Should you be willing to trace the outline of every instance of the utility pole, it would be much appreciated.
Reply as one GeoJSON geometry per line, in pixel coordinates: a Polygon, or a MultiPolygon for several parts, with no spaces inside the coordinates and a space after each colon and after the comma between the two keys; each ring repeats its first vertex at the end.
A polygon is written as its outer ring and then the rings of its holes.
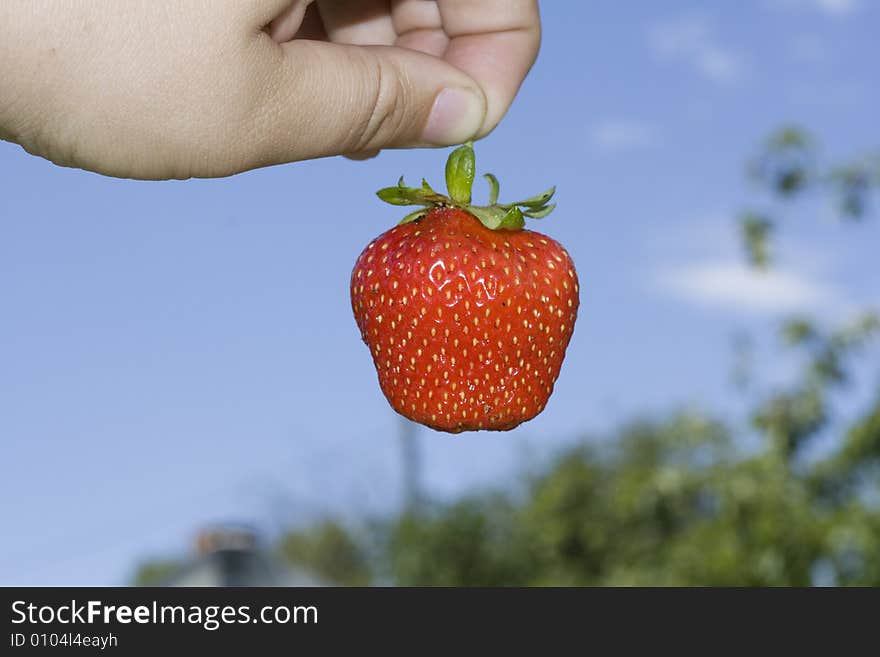
{"type": "Polygon", "coordinates": [[[403,483],[403,494],[404,510],[409,513],[415,513],[420,510],[422,503],[421,480],[421,456],[418,441],[418,426],[413,422],[401,416],[399,416],[399,435],[401,448],[403,483]]]}

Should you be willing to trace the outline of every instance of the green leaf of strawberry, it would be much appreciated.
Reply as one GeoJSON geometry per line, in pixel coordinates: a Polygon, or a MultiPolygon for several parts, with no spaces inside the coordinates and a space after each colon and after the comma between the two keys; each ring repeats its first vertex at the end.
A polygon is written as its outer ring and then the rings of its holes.
{"type": "Polygon", "coordinates": [[[539,219],[547,216],[557,205],[549,203],[556,191],[554,187],[529,198],[511,203],[498,203],[500,185],[497,178],[491,173],[484,174],[490,189],[489,204],[485,206],[471,205],[472,188],[475,177],[475,156],[472,144],[468,143],[454,150],[448,158],[445,171],[448,195],[438,194],[423,178],[421,188],[406,187],[403,176],[399,180],[397,186],[380,189],[377,193],[380,199],[390,204],[399,206],[420,205],[427,209],[409,214],[399,223],[409,223],[421,217],[429,209],[435,207],[454,207],[462,209],[479,219],[483,225],[492,230],[521,230],[525,224],[524,217],[539,219]]]}
{"type": "Polygon", "coordinates": [[[413,420],[442,431],[455,432],[481,429],[508,430],[537,415],[547,405],[573,331],[579,304],[579,286],[574,264],[565,249],[551,238],[524,228],[526,218],[539,219],[552,212],[555,187],[525,200],[507,204],[498,202],[499,184],[493,174],[484,175],[489,185],[489,205],[477,206],[470,203],[475,171],[473,147],[468,143],[452,152],[446,166],[448,196],[437,193],[424,179],[420,188],[408,188],[401,177],[397,186],[379,190],[379,198],[394,205],[420,205],[397,225],[371,242],[358,257],[351,278],[351,300],[356,322],[373,358],[382,390],[394,410],[413,420]]]}

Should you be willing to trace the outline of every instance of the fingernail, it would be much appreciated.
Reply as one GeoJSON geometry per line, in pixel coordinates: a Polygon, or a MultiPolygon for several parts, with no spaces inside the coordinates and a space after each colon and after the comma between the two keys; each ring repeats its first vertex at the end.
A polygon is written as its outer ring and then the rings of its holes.
{"type": "Polygon", "coordinates": [[[482,100],[475,92],[461,88],[445,88],[438,94],[431,111],[429,119],[423,133],[423,139],[427,142],[439,146],[454,145],[462,143],[474,137],[481,127],[483,120],[483,105],[482,100]]]}

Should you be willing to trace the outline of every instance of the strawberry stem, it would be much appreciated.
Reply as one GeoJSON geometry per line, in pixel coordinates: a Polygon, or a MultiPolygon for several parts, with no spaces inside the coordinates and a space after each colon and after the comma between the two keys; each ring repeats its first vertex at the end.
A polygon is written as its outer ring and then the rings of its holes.
{"type": "Polygon", "coordinates": [[[468,206],[471,202],[472,188],[475,175],[475,155],[470,141],[452,152],[447,161],[445,171],[447,189],[450,197],[456,204],[468,206]]]}

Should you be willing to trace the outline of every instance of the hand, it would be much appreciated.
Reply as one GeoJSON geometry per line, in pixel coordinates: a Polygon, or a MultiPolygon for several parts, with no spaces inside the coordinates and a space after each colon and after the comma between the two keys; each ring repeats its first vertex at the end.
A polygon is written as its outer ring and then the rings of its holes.
{"type": "Polygon", "coordinates": [[[149,0],[67,2],[47,0],[4,0],[0,5],[0,136],[52,161],[115,176],[151,179],[223,176],[258,167],[337,154],[367,155],[385,147],[450,146],[489,133],[504,115],[537,54],[540,38],[537,0],[149,0]]]}

